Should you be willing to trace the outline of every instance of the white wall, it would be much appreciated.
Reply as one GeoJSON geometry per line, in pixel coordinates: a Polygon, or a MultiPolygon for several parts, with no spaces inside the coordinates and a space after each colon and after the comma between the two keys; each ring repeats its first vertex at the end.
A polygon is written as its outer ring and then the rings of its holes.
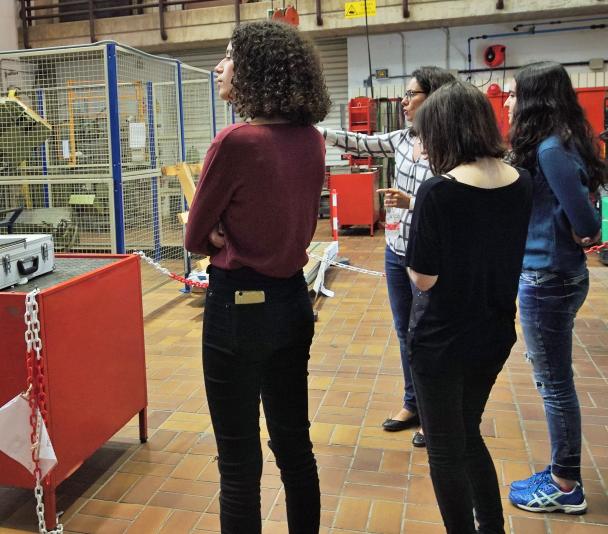
{"type": "MultiPolygon", "coordinates": [[[[460,70],[468,68],[467,57],[467,38],[484,34],[511,33],[516,22],[506,24],[455,27],[448,30],[443,29],[423,30],[399,33],[370,35],[372,72],[379,68],[388,68],[391,76],[408,74],[421,65],[433,65],[460,70]]],[[[502,44],[506,46],[507,65],[520,66],[537,60],[552,60],[564,62],[587,61],[592,58],[603,58],[608,60],[608,28],[594,30],[581,30],[564,32],[480,39],[472,41],[472,68],[485,68],[483,61],[483,50],[491,44],[502,44]]],[[[369,76],[367,45],[365,36],[348,37],[349,97],[366,94],[363,81],[369,76]]],[[[596,74],[587,67],[569,67],[575,85],[581,87],[608,85],[607,65],[604,63],[604,71],[596,74]]],[[[404,78],[381,80],[374,79],[374,96],[400,96],[403,90],[404,78]]],[[[536,31],[564,27],[583,26],[600,23],[608,23],[608,17],[600,21],[572,22],[556,26],[538,25],[536,31]]],[[[489,81],[490,73],[475,74],[473,80],[477,85],[489,81]]],[[[503,73],[501,69],[494,72],[491,82],[502,84],[503,73]]],[[[513,71],[506,70],[506,80],[513,71]]]]}
{"type": "Polygon", "coordinates": [[[18,48],[18,37],[17,28],[20,23],[18,16],[18,3],[14,0],[0,0],[0,51],[15,50],[18,48]]]}

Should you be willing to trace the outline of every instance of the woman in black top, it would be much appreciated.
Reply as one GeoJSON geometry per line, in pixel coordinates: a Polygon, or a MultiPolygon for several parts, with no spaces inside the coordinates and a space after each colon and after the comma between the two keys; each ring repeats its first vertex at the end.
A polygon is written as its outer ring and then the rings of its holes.
{"type": "Polygon", "coordinates": [[[432,481],[447,532],[455,534],[475,533],[474,511],[482,533],[505,533],[498,482],[492,460],[481,436],[479,426],[490,391],[515,341],[515,302],[531,206],[531,180],[527,171],[519,171],[503,162],[504,148],[489,102],[479,90],[461,82],[452,82],[433,93],[421,108],[415,122],[435,176],[424,183],[419,191],[406,258],[414,295],[409,335],[412,370],[423,426],[426,435],[432,481]]]}

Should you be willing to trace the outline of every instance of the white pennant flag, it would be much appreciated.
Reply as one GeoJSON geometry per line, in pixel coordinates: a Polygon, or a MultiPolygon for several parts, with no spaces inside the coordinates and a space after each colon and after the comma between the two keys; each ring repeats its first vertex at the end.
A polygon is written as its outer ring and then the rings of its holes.
{"type": "MultiPolygon", "coordinates": [[[[30,418],[31,410],[28,402],[22,395],[18,395],[0,408],[0,451],[4,453],[22,465],[33,474],[35,466],[32,456],[31,431],[30,418]]],[[[39,448],[39,463],[41,471],[41,480],[58,462],[44,422],[38,409],[37,414],[40,421],[39,448]]]]}

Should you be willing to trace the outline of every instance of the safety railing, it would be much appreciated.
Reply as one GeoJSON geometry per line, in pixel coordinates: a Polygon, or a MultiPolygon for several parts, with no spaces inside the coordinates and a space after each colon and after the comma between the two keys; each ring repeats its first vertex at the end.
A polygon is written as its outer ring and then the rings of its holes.
{"type": "MultiPolygon", "coordinates": [[[[22,25],[23,48],[30,48],[29,35],[29,29],[35,21],[54,19],[70,18],[70,20],[88,20],[91,43],[96,42],[95,23],[96,19],[118,16],[126,16],[138,14],[143,14],[145,10],[156,9],[158,14],[160,35],[163,41],[168,39],[165,23],[165,15],[168,8],[178,6],[182,9],[188,9],[189,4],[198,7],[204,7],[204,1],[198,0],[136,0],[126,1],[122,6],[120,2],[101,2],[97,0],[50,0],[46,2],[31,0],[20,0],[20,17],[22,25]]],[[[316,0],[316,25],[323,26],[321,0],[316,0]]],[[[237,25],[240,24],[240,6],[243,0],[234,0],[234,19],[237,25]]],[[[408,0],[403,0],[405,7],[408,0]]]]}
{"type": "MultiPolygon", "coordinates": [[[[24,48],[30,48],[29,37],[29,29],[35,21],[57,19],[62,23],[65,19],[74,20],[88,20],[90,37],[91,42],[96,42],[95,27],[95,20],[102,18],[142,14],[151,8],[157,10],[159,21],[159,29],[162,40],[168,40],[165,22],[165,15],[168,9],[177,6],[182,9],[188,9],[188,6],[204,7],[204,0],[125,0],[125,2],[109,2],[97,0],[26,0],[19,0],[21,5],[20,14],[24,48]]],[[[323,19],[322,0],[315,0],[316,26],[323,26],[323,19]]],[[[244,0],[234,0],[234,19],[237,25],[240,23],[240,7],[244,0]]],[[[410,0],[402,0],[402,16],[406,19],[410,17],[410,0]]],[[[495,8],[502,11],[505,7],[504,0],[496,0],[495,8]]]]}

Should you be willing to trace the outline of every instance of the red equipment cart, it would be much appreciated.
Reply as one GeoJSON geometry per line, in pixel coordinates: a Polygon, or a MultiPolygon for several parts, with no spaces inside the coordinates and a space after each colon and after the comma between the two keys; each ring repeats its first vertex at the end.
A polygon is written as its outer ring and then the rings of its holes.
{"type": "MultiPolygon", "coordinates": [[[[36,288],[40,289],[37,299],[44,368],[43,382],[46,394],[46,411],[41,408],[58,462],[43,481],[46,524],[49,530],[56,525],[55,488],[138,413],[140,441],[147,441],[146,410],[147,403],[142,303],[139,257],[132,255],[57,255],[55,272],[33,279],[26,285],[0,291],[0,338],[2,345],[0,356],[0,407],[24,391],[27,377],[24,312],[26,294],[36,288]]],[[[0,485],[34,488],[34,478],[26,468],[0,452],[0,485]]]]}

